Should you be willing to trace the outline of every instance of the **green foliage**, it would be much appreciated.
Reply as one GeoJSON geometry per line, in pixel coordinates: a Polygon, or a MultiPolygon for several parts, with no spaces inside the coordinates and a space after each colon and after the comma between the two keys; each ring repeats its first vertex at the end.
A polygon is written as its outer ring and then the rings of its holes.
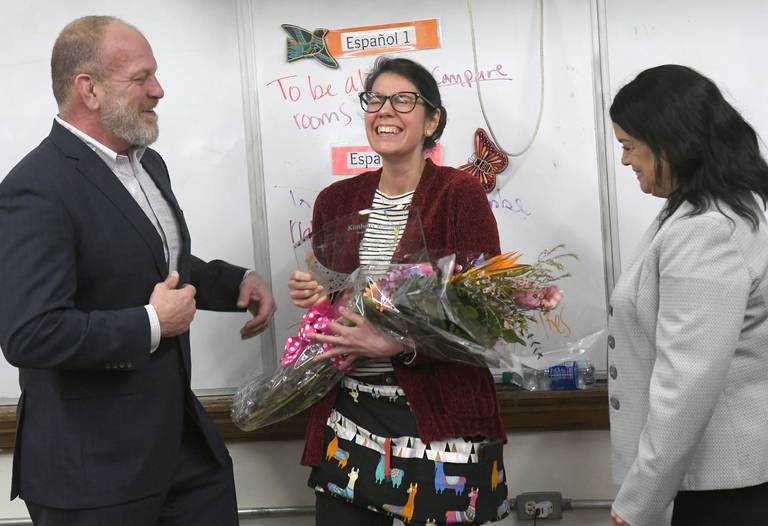
{"type": "Polygon", "coordinates": [[[473,321],[474,332],[484,332],[483,339],[487,341],[500,338],[507,342],[530,347],[533,353],[538,353],[540,342],[536,341],[529,329],[530,323],[536,323],[535,312],[546,311],[544,307],[533,308],[519,302],[519,295],[545,289],[559,280],[569,276],[565,271],[564,258],[576,258],[575,254],[561,252],[565,245],[559,245],[551,249],[544,250],[533,265],[516,265],[512,268],[475,273],[467,272],[465,277],[452,283],[452,290],[462,305],[462,309],[467,319],[473,321]]]}

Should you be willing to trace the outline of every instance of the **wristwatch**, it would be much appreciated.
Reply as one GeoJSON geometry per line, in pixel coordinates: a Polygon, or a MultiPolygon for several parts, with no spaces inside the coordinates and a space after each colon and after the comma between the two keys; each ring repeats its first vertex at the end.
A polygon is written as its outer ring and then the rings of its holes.
{"type": "Polygon", "coordinates": [[[411,337],[404,335],[395,334],[393,335],[403,347],[403,351],[394,357],[400,362],[405,365],[411,365],[415,359],[417,354],[415,341],[411,337]]]}

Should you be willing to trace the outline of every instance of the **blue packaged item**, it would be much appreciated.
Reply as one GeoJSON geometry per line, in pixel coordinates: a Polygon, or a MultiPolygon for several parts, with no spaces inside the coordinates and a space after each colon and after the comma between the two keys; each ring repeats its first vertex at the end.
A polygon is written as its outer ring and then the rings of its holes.
{"type": "Polygon", "coordinates": [[[573,390],[577,389],[577,374],[578,364],[574,361],[567,361],[554,366],[549,367],[547,370],[547,375],[550,381],[549,390],[573,390]]]}

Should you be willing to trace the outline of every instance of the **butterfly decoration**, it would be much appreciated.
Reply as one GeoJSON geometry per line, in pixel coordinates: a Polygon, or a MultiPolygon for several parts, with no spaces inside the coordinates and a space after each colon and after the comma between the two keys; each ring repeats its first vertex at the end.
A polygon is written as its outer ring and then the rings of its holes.
{"type": "Polygon", "coordinates": [[[339,67],[338,61],[328,52],[326,37],[330,30],[321,28],[316,29],[312,32],[298,26],[290,24],[282,24],[281,26],[290,36],[287,40],[287,61],[290,62],[303,58],[315,58],[320,61],[324,65],[334,69],[339,67]]]}
{"type": "Polygon", "coordinates": [[[487,194],[492,191],[496,185],[496,175],[505,170],[508,166],[509,162],[508,158],[488,136],[486,132],[482,128],[478,128],[475,133],[475,151],[470,157],[467,163],[458,168],[478,178],[487,194]]]}

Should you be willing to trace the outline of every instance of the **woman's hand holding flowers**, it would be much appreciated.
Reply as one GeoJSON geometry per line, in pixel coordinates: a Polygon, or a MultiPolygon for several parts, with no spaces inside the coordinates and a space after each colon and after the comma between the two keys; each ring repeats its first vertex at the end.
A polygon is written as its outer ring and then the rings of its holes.
{"type": "Polygon", "coordinates": [[[352,365],[359,357],[380,358],[392,357],[403,351],[403,345],[396,339],[377,328],[363,317],[347,308],[340,308],[341,319],[332,322],[329,327],[335,335],[319,334],[314,334],[310,337],[316,342],[332,344],[333,348],[315,357],[314,361],[328,360],[341,355],[344,359],[337,367],[345,373],[352,369],[352,365]]]}
{"type": "Polygon", "coordinates": [[[325,297],[324,292],[324,288],[315,281],[310,273],[298,271],[294,271],[288,283],[289,294],[295,306],[301,309],[309,309],[318,303],[325,297]]]}

